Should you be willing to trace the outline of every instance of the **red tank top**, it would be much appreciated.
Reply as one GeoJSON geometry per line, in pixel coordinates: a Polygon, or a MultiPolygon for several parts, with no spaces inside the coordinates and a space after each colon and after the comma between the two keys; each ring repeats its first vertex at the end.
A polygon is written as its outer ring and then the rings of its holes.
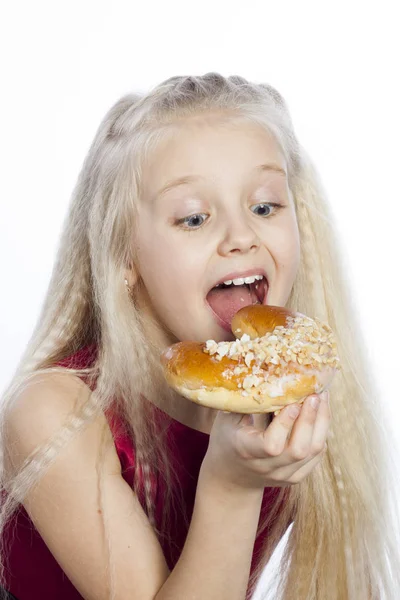
{"type": "MultiPolygon", "coordinates": [[[[19,600],[82,600],[81,596],[62,570],[40,536],[22,505],[18,509],[4,530],[5,547],[7,554],[5,558],[7,584],[6,589],[19,600]]],[[[189,427],[173,419],[167,437],[172,444],[174,464],[178,469],[180,486],[183,492],[188,517],[190,522],[193,510],[199,471],[208,447],[209,435],[189,427]]],[[[134,471],[136,467],[135,448],[122,420],[116,413],[109,410],[106,414],[122,469],[122,477],[133,488],[134,471]]],[[[172,548],[160,541],[169,569],[172,571],[181,553],[188,530],[184,520],[178,517],[175,522],[171,521],[166,525],[176,544],[172,548]]],[[[96,347],[92,345],[83,348],[75,354],[57,363],[57,365],[72,368],[85,368],[91,365],[96,356],[96,347]]],[[[156,508],[156,525],[161,528],[163,505],[163,486],[161,480],[157,485],[156,508]]],[[[265,488],[260,517],[264,515],[275,498],[280,488],[265,488]]],[[[251,566],[253,572],[264,536],[269,534],[267,530],[255,540],[251,566]]],[[[248,588],[245,600],[250,600],[255,590],[248,588]]],[[[156,412],[162,420],[166,415],[162,410],[156,407],[156,412]]],[[[142,501],[143,508],[147,514],[146,507],[142,501]]]]}

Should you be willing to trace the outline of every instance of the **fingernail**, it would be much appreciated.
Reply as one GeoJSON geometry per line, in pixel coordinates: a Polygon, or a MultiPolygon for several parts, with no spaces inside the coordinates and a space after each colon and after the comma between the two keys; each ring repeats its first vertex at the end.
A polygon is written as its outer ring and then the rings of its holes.
{"type": "Polygon", "coordinates": [[[289,416],[294,418],[298,416],[300,412],[300,407],[297,405],[293,405],[288,408],[288,410],[289,416]]]}
{"type": "Polygon", "coordinates": [[[311,406],[314,408],[318,408],[318,407],[320,403],[320,398],[317,396],[312,396],[311,399],[311,406]]]}

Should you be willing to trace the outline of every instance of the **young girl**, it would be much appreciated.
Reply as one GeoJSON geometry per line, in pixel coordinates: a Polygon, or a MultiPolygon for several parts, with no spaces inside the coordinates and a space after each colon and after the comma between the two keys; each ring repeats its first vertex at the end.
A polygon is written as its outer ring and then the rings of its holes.
{"type": "Polygon", "coordinates": [[[119,100],[101,123],[75,188],[44,307],[38,325],[1,403],[1,584],[19,600],[156,600],[250,600],[265,564],[292,523],[272,598],[282,600],[396,600],[400,588],[399,521],[390,430],[378,400],[356,315],[345,286],[342,263],[325,194],[314,167],[296,137],[285,101],[273,87],[212,73],[199,77],[172,77],[143,97],[130,94],[119,100]],[[328,323],[336,335],[341,366],[330,389],[330,406],[323,396],[317,409],[308,397],[296,419],[287,408],[277,416],[227,414],[193,404],[169,389],[163,377],[159,353],[179,340],[231,339],[208,304],[207,294],[219,280],[262,273],[268,281],[266,304],[284,306],[328,323]]]}

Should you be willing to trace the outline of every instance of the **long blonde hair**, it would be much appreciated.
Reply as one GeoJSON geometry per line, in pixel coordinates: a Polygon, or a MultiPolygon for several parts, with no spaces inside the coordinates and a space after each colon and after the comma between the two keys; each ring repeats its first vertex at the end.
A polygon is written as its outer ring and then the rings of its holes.
{"type": "MultiPolygon", "coordinates": [[[[250,583],[255,585],[294,514],[294,520],[276,579],[279,583],[274,598],[280,600],[362,600],[384,598],[394,600],[400,591],[399,514],[395,494],[397,479],[392,432],[373,377],[357,315],[346,286],[343,260],[324,188],[309,156],[297,139],[283,96],[268,84],[253,84],[240,77],[209,73],[200,77],[172,77],[144,95],[128,94],[115,103],[101,123],[80,172],[63,229],[52,276],[38,323],[0,404],[1,490],[3,500],[0,515],[0,533],[27,493],[68,442],[116,399],[134,440],[140,472],[145,479],[143,505],[159,537],[164,533],[156,527],[153,509],[154,480],[163,476],[167,490],[165,510],[183,510],[183,499],[175,500],[175,474],[165,448],[165,439],[157,429],[152,403],[143,401],[168,393],[159,362],[159,350],[145,336],[143,317],[135,301],[143,280],[137,282],[133,299],[128,296],[124,282],[125,269],[136,264],[135,243],[136,211],[141,192],[141,171],[150,153],[185,117],[217,110],[230,121],[256,123],[273,134],[284,154],[288,168],[289,185],[293,195],[301,241],[300,264],[287,307],[328,322],[336,336],[342,369],[336,376],[330,391],[332,419],[327,452],[321,462],[303,482],[280,490],[275,503],[258,529],[270,528],[250,583]],[[14,400],[38,373],[67,372],[77,375],[85,374],[97,382],[91,397],[49,443],[38,449],[27,459],[18,474],[6,478],[6,416],[14,400]],[[89,343],[98,346],[98,356],[93,366],[83,370],[51,366],[89,343]]],[[[112,555],[109,543],[110,575],[110,595],[113,599],[112,555]]],[[[4,558],[7,549],[1,548],[0,559],[4,558]]],[[[2,559],[0,577],[4,575],[2,559]]]]}

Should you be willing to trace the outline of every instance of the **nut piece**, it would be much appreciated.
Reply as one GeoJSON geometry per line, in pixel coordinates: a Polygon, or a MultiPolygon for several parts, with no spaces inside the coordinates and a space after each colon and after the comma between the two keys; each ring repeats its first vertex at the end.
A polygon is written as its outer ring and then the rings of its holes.
{"type": "MultiPolygon", "coordinates": [[[[280,376],[289,363],[321,370],[327,366],[340,370],[340,362],[337,352],[337,347],[332,330],[326,323],[303,316],[292,317],[288,316],[286,327],[278,326],[271,332],[262,337],[251,340],[247,334],[243,334],[241,338],[231,342],[222,341],[218,343],[213,340],[208,340],[205,344],[203,351],[211,355],[215,355],[216,360],[220,360],[225,356],[246,365],[249,370],[252,365],[252,373],[243,381],[243,388],[259,385],[258,380],[268,380],[268,366],[275,365],[274,375],[280,376]],[[258,376],[264,369],[264,379],[258,376]]],[[[234,369],[235,375],[247,370],[244,365],[234,369]]]]}

